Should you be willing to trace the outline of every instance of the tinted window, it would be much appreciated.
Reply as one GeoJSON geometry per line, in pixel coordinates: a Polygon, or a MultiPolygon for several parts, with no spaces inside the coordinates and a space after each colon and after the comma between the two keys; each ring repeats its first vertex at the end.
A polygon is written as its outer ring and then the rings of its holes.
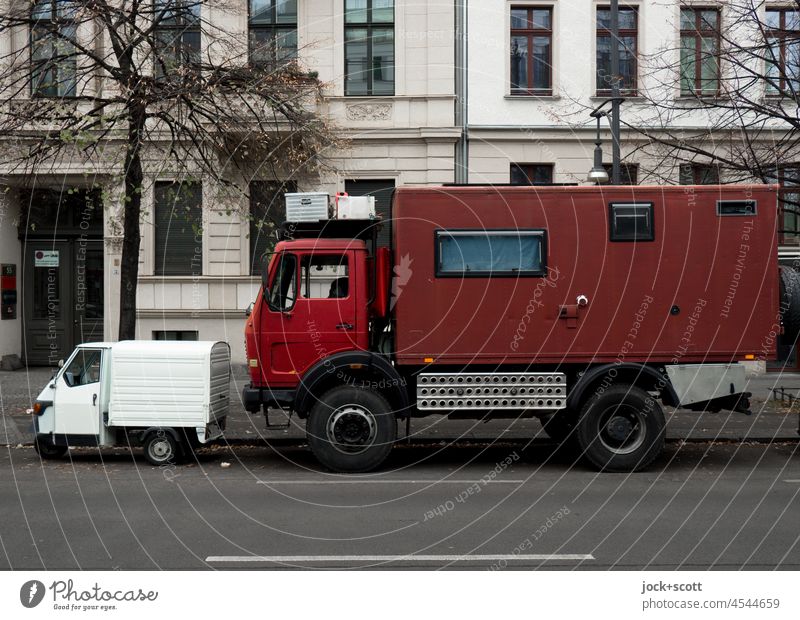
{"type": "Polygon", "coordinates": [[[437,275],[444,276],[496,276],[543,275],[545,270],[544,231],[440,231],[436,231],[437,275]]]}
{"type": "Polygon", "coordinates": [[[653,203],[611,203],[610,208],[610,241],[650,241],[654,239],[653,203]]]}
{"type": "Polygon", "coordinates": [[[752,200],[721,200],[717,202],[717,215],[726,216],[754,215],[756,212],[756,201],[752,200]]]}

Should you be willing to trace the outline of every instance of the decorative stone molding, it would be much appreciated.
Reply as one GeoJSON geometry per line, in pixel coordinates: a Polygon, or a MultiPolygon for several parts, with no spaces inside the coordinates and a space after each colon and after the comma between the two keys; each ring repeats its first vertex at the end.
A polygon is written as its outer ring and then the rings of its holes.
{"type": "Polygon", "coordinates": [[[106,251],[107,254],[121,254],[122,252],[123,236],[105,236],[104,239],[106,251]]]}
{"type": "Polygon", "coordinates": [[[346,116],[348,120],[357,121],[382,121],[391,119],[393,107],[391,103],[360,103],[356,104],[351,104],[346,106],[346,116]]]}

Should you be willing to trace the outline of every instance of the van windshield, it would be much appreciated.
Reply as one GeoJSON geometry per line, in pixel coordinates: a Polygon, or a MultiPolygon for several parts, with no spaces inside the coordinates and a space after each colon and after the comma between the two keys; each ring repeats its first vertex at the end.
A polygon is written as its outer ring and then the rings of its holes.
{"type": "Polygon", "coordinates": [[[65,369],[63,374],[65,382],[71,387],[99,382],[100,378],[101,359],[102,351],[98,349],[80,349],[65,369]]]}

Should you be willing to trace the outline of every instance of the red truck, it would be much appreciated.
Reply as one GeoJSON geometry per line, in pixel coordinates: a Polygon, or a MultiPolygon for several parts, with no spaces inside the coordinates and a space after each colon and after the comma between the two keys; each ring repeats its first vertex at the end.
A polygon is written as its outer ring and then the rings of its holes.
{"type": "Polygon", "coordinates": [[[703,411],[748,410],[743,361],[772,359],[788,315],[796,336],[798,304],[787,314],[788,303],[800,290],[794,271],[778,271],[776,187],[762,186],[627,187],[540,187],[484,186],[403,187],[394,192],[390,221],[338,220],[287,223],[273,253],[264,259],[263,284],[245,327],[250,380],[242,396],[248,412],[282,408],[306,419],[308,442],[317,459],[332,471],[367,472],[382,464],[396,439],[398,421],[431,414],[482,419],[537,416],[552,439],[577,443],[589,464],[606,471],[636,471],[650,464],[664,445],[665,421],[661,405],[703,411]],[[391,248],[376,247],[376,227],[391,224],[391,248]]]}

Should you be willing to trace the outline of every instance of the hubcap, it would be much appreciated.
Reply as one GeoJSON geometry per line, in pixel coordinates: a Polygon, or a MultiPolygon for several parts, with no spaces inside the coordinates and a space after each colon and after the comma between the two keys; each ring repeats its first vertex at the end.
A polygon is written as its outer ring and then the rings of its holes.
{"type": "Polygon", "coordinates": [[[629,405],[621,404],[608,410],[600,419],[598,437],[604,447],[615,454],[629,454],[639,449],[644,442],[646,433],[645,415],[637,409],[629,405]]]}
{"type": "Polygon", "coordinates": [[[162,439],[152,443],[150,449],[150,451],[153,457],[159,460],[163,460],[168,459],[172,451],[170,443],[166,439],[162,439]]]}
{"type": "Polygon", "coordinates": [[[358,454],[363,452],[373,445],[377,430],[374,416],[366,409],[359,405],[352,404],[342,406],[335,410],[329,418],[326,429],[328,441],[339,451],[346,454],[358,454]]]}

